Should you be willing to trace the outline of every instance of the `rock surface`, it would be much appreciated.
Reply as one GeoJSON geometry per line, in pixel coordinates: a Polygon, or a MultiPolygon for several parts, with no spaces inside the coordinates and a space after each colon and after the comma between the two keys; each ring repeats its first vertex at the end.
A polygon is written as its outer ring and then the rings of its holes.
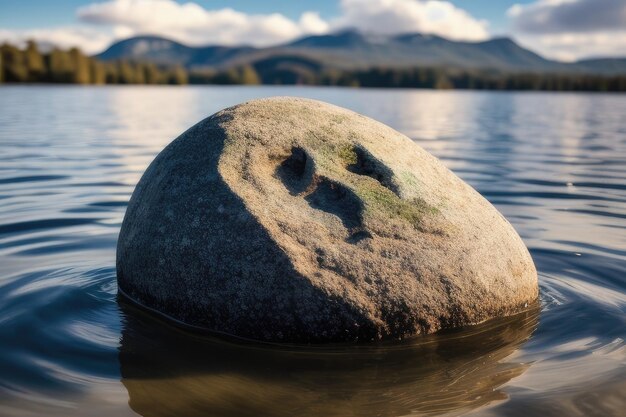
{"type": "Polygon", "coordinates": [[[406,337],[469,324],[518,312],[538,297],[537,273],[529,253],[514,229],[490,203],[407,137],[378,122],[342,108],[311,100],[291,98],[273,98],[252,101],[226,109],[195,125],[166,147],[146,170],[130,201],[117,244],[117,268],[119,289],[133,300],[179,321],[218,332],[263,341],[304,343],[375,340],[406,337]]]}

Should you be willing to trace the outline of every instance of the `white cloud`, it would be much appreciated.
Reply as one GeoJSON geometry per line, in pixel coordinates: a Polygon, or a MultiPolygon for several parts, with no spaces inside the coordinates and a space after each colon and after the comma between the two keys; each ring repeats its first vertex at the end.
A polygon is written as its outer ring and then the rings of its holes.
{"type": "Polygon", "coordinates": [[[622,57],[626,56],[626,30],[624,31],[585,33],[570,33],[539,35],[521,34],[516,37],[520,44],[533,50],[547,57],[564,61],[575,61],[580,59],[598,57],[622,57]]]}
{"type": "Polygon", "coordinates": [[[538,0],[533,3],[523,5],[517,4],[511,7],[507,13],[513,20],[514,29],[524,32],[542,33],[591,32],[619,30],[623,30],[626,25],[626,1],[622,0],[538,0]]]}
{"type": "Polygon", "coordinates": [[[321,34],[325,33],[329,31],[330,27],[329,23],[323,20],[317,12],[304,12],[299,21],[300,26],[304,32],[314,34],[321,34]]]}
{"type": "Polygon", "coordinates": [[[612,56],[626,55],[626,1],[622,0],[538,0],[533,3],[524,5],[516,4],[509,9],[507,14],[511,20],[513,33],[520,43],[529,47],[546,56],[567,61],[571,61],[587,57],[612,56]]]}
{"type": "Polygon", "coordinates": [[[352,27],[360,30],[391,34],[416,32],[439,35],[450,39],[478,41],[488,38],[487,22],[476,19],[464,10],[457,7],[447,1],[385,0],[341,0],[341,7],[343,14],[335,23],[335,27],[352,27]]]}
{"type": "Polygon", "coordinates": [[[260,15],[250,15],[228,8],[216,10],[208,10],[195,3],[180,4],[172,0],[113,0],[105,2],[92,4],[78,8],[77,15],[82,22],[115,27],[115,32],[126,37],[141,34],[150,34],[163,36],[194,45],[218,44],[222,45],[245,44],[264,46],[283,42],[310,33],[316,33],[327,30],[327,25],[316,13],[310,12],[304,13],[299,21],[292,20],[279,13],[260,15]]]}
{"type": "Polygon", "coordinates": [[[297,22],[277,13],[264,15],[250,15],[230,9],[208,10],[194,3],[179,4],[171,0],[113,0],[89,5],[78,9],[77,16],[84,22],[117,27],[116,32],[123,33],[127,36],[135,34],[156,34],[192,44],[219,44],[228,45],[245,43],[259,46],[263,46],[285,42],[304,35],[325,33],[332,29],[355,28],[368,32],[387,33],[398,33],[419,32],[436,34],[454,39],[479,40],[487,38],[486,22],[476,20],[466,12],[445,1],[389,0],[341,0],[342,15],[331,22],[325,21],[315,12],[304,12],[297,22]]]}

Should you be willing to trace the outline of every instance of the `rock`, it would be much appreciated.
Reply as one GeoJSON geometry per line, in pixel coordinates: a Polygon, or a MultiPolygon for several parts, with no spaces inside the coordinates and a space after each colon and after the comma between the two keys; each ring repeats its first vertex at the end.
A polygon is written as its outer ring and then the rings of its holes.
{"type": "Polygon", "coordinates": [[[382,124],[353,112],[317,101],[293,98],[274,98],[251,101],[216,113],[182,134],[156,157],[138,184],[129,204],[117,245],[117,267],[119,290],[136,302],[186,324],[239,337],[265,341],[303,343],[375,340],[406,337],[480,322],[493,317],[516,314],[538,298],[537,272],[527,249],[511,225],[488,201],[407,137],[382,124]]]}

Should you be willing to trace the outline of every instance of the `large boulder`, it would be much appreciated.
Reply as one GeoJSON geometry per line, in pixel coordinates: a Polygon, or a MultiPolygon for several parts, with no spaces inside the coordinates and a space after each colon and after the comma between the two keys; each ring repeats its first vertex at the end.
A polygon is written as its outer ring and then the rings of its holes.
{"type": "Polygon", "coordinates": [[[536,269],[524,244],[507,220],[483,197],[410,139],[385,125],[351,111],[317,101],[294,98],[273,98],[252,101],[223,110],[197,124],[167,146],[153,161],[134,190],[120,233],[117,251],[118,284],[122,293],[140,304],[186,324],[249,339],[298,343],[377,340],[431,333],[441,329],[467,325],[521,311],[538,297],[536,269]]]}

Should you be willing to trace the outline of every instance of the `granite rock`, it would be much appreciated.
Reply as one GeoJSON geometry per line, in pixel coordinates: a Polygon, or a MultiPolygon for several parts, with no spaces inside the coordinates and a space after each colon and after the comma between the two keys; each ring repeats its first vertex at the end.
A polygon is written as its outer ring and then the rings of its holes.
{"type": "Polygon", "coordinates": [[[513,227],[488,201],[410,139],[387,126],[357,113],[318,101],[296,98],[272,98],[251,101],[220,111],[189,129],[165,148],[146,170],[131,198],[118,240],[117,271],[120,291],[138,303],[186,324],[247,339],[276,342],[309,343],[395,339],[481,322],[487,319],[517,313],[538,298],[537,273],[528,251],[513,227]]]}

